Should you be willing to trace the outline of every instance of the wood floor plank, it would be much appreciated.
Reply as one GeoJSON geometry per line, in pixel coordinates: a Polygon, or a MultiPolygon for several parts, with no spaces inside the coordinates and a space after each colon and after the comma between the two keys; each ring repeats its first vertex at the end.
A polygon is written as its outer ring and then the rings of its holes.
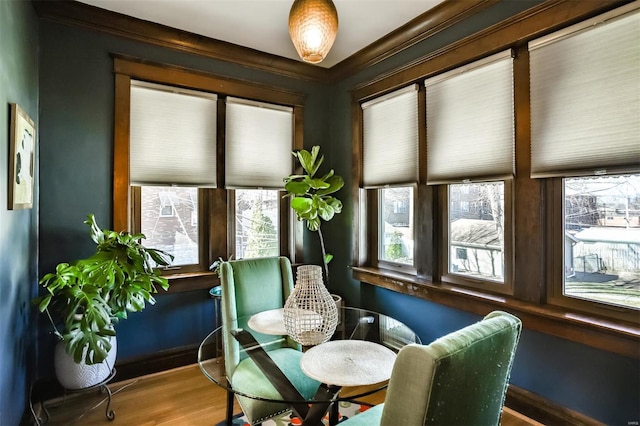
{"type": "MultiPolygon", "coordinates": [[[[226,407],[226,394],[225,390],[210,382],[203,374],[197,365],[190,365],[163,372],[112,384],[108,387],[113,391],[111,408],[115,413],[115,418],[112,422],[105,417],[106,395],[95,390],[90,392],[72,394],[63,401],[48,401],[50,417],[48,425],[57,426],[110,426],[198,426],[207,425],[212,426],[225,419],[226,407]]],[[[541,424],[505,407],[502,419],[502,426],[540,426],[541,424]]],[[[384,401],[384,391],[360,399],[374,405],[384,401]]],[[[241,412],[236,401],[234,413],[241,412]]]]}

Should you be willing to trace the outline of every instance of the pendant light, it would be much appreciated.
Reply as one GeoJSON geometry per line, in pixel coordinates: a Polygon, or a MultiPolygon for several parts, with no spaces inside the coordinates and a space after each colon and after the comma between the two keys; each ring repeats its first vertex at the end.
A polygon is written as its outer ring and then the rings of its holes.
{"type": "Polygon", "coordinates": [[[290,10],[289,19],[289,32],[293,43],[299,55],[303,61],[315,64],[321,62],[325,57],[331,48],[336,37],[338,26],[338,15],[335,6],[331,0],[295,0],[290,10]]]}

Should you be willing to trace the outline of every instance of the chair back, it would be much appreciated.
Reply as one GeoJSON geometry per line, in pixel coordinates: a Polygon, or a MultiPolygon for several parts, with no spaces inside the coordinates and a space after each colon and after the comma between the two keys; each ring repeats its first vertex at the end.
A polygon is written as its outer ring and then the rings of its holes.
{"type": "Polygon", "coordinates": [[[259,258],[236,260],[220,263],[221,299],[221,306],[227,374],[231,377],[234,367],[240,362],[239,351],[239,343],[234,339],[228,339],[229,331],[238,328],[238,318],[249,316],[267,310],[282,308],[287,298],[293,290],[293,276],[290,260],[285,257],[269,257],[265,258],[259,258]]]}
{"type": "Polygon", "coordinates": [[[401,349],[396,360],[387,391],[380,424],[390,426],[400,424],[409,426],[430,425],[499,425],[510,373],[521,330],[521,321],[516,317],[505,312],[495,311],[486,316],[483,320],[440,338],[428,345],[411,344],[401,349]]]}

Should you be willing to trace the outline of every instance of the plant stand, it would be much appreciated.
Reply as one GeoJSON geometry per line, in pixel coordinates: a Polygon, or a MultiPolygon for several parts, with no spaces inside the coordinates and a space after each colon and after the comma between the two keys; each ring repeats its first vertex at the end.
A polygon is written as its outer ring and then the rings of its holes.
{"type": "MultiPolygon", "coordinates": [[[[115,418],[115,413],[111,408],[112,393],[107,385],[114,377],[116,373],[116,369],[114,368],[106,379],[100,383],[92,386],[80,389],[69,389],[63,388],[64,392],[60,406],[62,406],[65,402],[67,395],[75,393],[87,392],[98,389],[102,393],[107,393],[107,403],[105,411],[105,415],[109,421],[113,421],[115,418]]],[[[50,419],[50,415],[44,402],[42,400],[40,403],[44,417],[44,422],[42,418],[36,420],[38,425],[47,423],[50,419]]]]}

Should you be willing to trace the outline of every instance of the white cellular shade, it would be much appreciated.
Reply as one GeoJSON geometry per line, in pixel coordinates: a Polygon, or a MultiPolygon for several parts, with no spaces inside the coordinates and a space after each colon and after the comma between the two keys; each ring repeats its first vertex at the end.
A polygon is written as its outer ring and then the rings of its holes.
{"type": "Polygon", "coordinates": [[[367,188],[401,184],[411,184],[418,181],[418,94],[417,85],[413,85],[362,105],[363,113],[363,185],[367,188]]]}
{"type": "Polygon", "coordinates": [[[152,84],[132,81],[130,107],[130,183],[136,185],[180,185],[204,187],[216,187],[216,95],[152,84]]]}
{"type": "Polygon", "coordinates": [[[469,180],[492,180],[512,177],[514,172],[514,109],[513,86],[513,59],[509,50],[425,81],[426,90],[427,134],[427,184],[451,183],[469,180]]]}
{"type": "Polygon", "coordinates": [[[285,187],[283,179],[291,174],[293,157],[291,153],[293,146],[293,108],[255,102],[228,97],[226,109],[226,133],[225,176],[227,188],[250,188],[281,189],[285,187]]]}
{"type": "MultiPolygon", "coordinates": [[[[594,20],[571,27],[561,32],[530,43],[531,93],[531,133],[532,177],[593,175],[596,171],[640,171],[640,13],[637,11],[614,19],[608,13],[609,21],[594,26],[594,20]]],[[[596,19],[603,20],[605,16],[596,19]]]]}

